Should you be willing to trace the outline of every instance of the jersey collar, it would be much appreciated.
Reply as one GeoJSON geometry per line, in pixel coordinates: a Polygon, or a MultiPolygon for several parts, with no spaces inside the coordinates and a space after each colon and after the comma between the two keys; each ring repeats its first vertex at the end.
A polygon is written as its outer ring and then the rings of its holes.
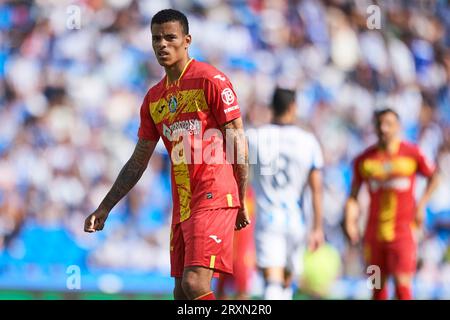
{"type": "Polygon", "coordinates": [[[399,151],[401,143],[402,142],[401,139],[397,139],[393,144],[393,146],[391,150],[384,149],[379,146],[377,148],[379,152],[385,153],[391,155],[397,154],[399,151]]]}
{"type": "Polygon", "coordinates": [[[186,64],[184,67],[182,72],[177,80],[170,84],[169,85],[169,80],[166,74],[166,79],[165,83],[167,89],[168,88],[173,85],[179,86],[179,84],[182,78],[186,72],[188,68],[188,67],[194,59],[192,57],[186,64]]]}

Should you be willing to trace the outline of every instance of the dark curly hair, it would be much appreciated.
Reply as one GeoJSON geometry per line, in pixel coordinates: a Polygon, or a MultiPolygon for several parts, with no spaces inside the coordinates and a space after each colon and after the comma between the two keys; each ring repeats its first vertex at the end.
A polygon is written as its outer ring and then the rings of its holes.
{"type": "Polygon", "coordinates": [[[181,12],[177,10],[171,9],[165,9],[156,13],[153,17],[151,21],[151,27],[155,24],[162,24],[168,22],[178,21],[182,27],[182,30],[185,35],[189,34],[189,26],[187,17],[181,12]]]}

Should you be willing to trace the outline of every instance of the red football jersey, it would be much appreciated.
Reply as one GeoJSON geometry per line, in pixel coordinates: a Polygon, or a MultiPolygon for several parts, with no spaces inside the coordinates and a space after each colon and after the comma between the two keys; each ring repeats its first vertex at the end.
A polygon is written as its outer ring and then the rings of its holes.
{"type": "Polygon", "coordinates": [[[172,223],[176,224],[187,219],[196,211],[204,209],[239,207],[238,187],[234,175],[232,165],[226,161],[226,148],[220,130],[223,124],[240,117],[240,112],[236,95],[230,82],[224,74],[208,64],[191,59],[177,82],[169,84],[166,76],[157,84],[150,89],[144,99],[140,112],[140,126],[138,134],[139,138],[157,141],[161,136],[171,159],[172,165],[171,174],[172,182],[173,212],[172,223]]]}
{"type": "Polygon", "coordinates": [[[386,242],[396,241],[412,235],[411,230],[414,221],[416,208],[414,194],[416,172],[428,177],[433,174],[435,167],[424,155],[417,146],[406,142],[400,142],[396,152],[391,154],[375,146],[371,146],[355,159],[354,166],[354,183],[367,182],[370,196],[370,203],[369,216],[365,233],[365,240],[376,240],[386,242]]]}

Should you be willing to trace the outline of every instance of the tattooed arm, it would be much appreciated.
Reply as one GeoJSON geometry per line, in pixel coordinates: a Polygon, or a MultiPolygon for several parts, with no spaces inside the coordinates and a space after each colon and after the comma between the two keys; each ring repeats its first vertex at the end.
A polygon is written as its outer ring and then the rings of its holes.
{"type": "Polygon", "coordinates": [[[236,230],[240,230],[250,224],[250,220],[245,205],[245,198],[248,181],[248,148],[245,137],[243,123],[241,118],[238,118],[224,125],[226,143],[231,143],[230,140],[233,141],[234,147],[233,167],[234,175],[238,185],[239,193],[239,198],[241,205],[237,216],[235,228],[236,230]]]}
{"type": "Polygon", "coordinates": [[[99,206],[93,213],[86,218],[85,222],[84,231],[91,232],[102,230],[109,213],[112,209],[132,188],[139,180],[146,169],[150,158],[156,146],[157,141],[152,141],[140,139],[139,140],[132,155],[120,172],[112,187],[99,206]]]}

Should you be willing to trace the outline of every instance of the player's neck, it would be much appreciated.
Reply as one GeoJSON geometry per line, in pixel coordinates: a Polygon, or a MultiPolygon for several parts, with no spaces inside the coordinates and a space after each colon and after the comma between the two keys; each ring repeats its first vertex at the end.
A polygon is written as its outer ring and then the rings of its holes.
{"type": "Polygon", "coordinates": [[[378,144],[380,149],[381,149],[384,151],[385,151],[390,154],[393,154],[397,152],[401,141],[399,138],[396,138],[389,141],[384,142],[380,141],[378,144]]]}
{"type": "Polygon", "coordinates": [[[271,124],[282,125],[290,125],[294,124],[294,122],[290,116],[280,116],[276,117],[273,117],[271,122],[273,123],[271,124]]]}
{"type": "Polygon", "coordinates": [[[187,66],[191,59],[187,54],[185,57],[173,65],[165,68],[165,72],[167,76],[167,80],[168,84],[174,83],[175,82],[180,79],[187,66]]]}

